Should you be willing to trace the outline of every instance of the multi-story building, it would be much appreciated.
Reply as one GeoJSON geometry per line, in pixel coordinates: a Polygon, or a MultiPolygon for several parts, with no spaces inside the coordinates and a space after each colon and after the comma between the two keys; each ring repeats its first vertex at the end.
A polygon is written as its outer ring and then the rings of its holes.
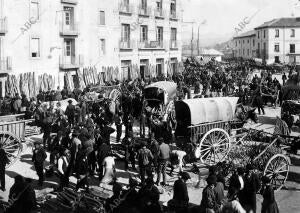
{"type": "Polygon", "coordinates": [[[62,88],[64,84],[64,76],[65,72],[73,73],[83,67],[96,67],[98,71],[102,71],[102,67],[113,66],[119,68],[120,78],[127,78],[133,67],[138,67],[142,77],[147,77],[149,66],[155,67],[158,74],[166,74],[168,68],[176,69],[176,65],[181,59],[181,2],[177,0],[55,0],[48,1],[34,0],[22,1],[0,0],[0,89],[0,94],[4,94],[4,85],[7,74],[17,74],[28,72],[35,72],[37,76],[44,73],[54,75],[56,85],[62,88]]]}
{"type": "Polygon", "coordinates": [[[254,30],[252,30],[235,37],[234,36],[233,43],[233,49],[234,57],[251,58],[255,57],[256,53],[256,38],[255,40],[256,34],[254,30]]]}
{"type": "Polygon", "coordinates": [[[281,18],[279,19],[275,19],[271,21],[265,23],[255,28],[257,36],[257,57],[267,61],[273,61],[277,63],[291,63],[300,62],[300,18],[281,18]]]}
{"type": "Polygon", "coordinates": [[[255,28],[254,31],[250,31],[235,37],[234,38],[235,46],[234,55],[235,57],[252,58],[258,58],[269,63],[300,63],[300,18],[279,18],[267,22],[255,28]]]}

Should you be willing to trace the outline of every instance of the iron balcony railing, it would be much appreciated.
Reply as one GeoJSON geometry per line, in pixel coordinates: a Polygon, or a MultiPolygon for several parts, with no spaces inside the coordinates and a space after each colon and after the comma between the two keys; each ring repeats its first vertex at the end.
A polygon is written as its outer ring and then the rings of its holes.
{"type": "Polygon", "coordinates": [[[150,16],[151,14],[151,8],[145,5],[141,5],[139,6],[138,7],[138,11],[139,15],[144,16],[150,16]]]}
{"type": "Polygon", "coordinates": [[[170,43],[170,49],[177,49],[178,48],[178,44],[177,40],[171,40],[170,43]]]}
{"type": "Polygon", "coordinates": [[[60,35],[65,36],[78,36],[79,34],[78,23],[74,22],[69,24],[67,24],[64,22],[60,22],[60,35]]]}
{"type": "Polygon", "coordinates": [[[119,48],[120,50],[133,49],[134,47],[134,41],[129,39],[127,40],[128,39],[123,40],[125,39],[121,39],[119,42],[119,48]]]}
{"type": "Polygon", "coordinates": [[[165,48],[164,43],[163,41],[140,41],[138,46],[140,50],[141,49],[163,49],[165,48]]]}
{"type": "Polygon", "coordinates": [[[0,34],[4,34],[7,33],[7,18],[6,17],[4,18],[0,18],[0,34]]]}
{"type": "Polygon", "coordinates": [[[162,11],[162,8],[158,8],[160,9],[156,8],[154,12],[155,17],[158,18],[164,18],[165,17],[165,13],[163,9],[162,11]]]}
{"type": "Polygon", "coordinates": [[[76,4],[78,3],[78,0],[61,0],[61,3],[76,4]]]}
{"type": "Polygon", "coordinates": [[[84,60],[83,55],[79,54],[81,55],[75,55],[71,56],[61,55],[59,58],[59,65],[60,69],[70,69],[79,68],[83,66],[84,64],[84,60]]]}
{"type": "Polygon", "coordinates": [[[0,58],[0,73],[7,73],[11,71],[12,71],[12,61],[11,57],[3,57],[5,58],[0,58]]]}
{"type": "Polygon", "coordinates": [[[126,14],[131,15],[134,11],[133,6],[130,4],[123,3],[119,3],[119,13],[124,14],[126,14]]]}
{"type": "Polygon", "coordinates": [[[174,20],[178,20],[179,18],[178,14],[175,10],[171,10],[170,13],[170,19],[174,20]]]}

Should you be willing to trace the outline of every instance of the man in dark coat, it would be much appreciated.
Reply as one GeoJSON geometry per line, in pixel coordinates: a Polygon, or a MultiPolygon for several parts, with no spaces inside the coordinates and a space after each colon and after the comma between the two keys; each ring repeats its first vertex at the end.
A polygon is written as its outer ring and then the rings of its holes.
{"type": "Polygon", "coordinates": [[[247,172],[246,173],[244,183],[244,188],[241,193],[242,193],[244,198],[245,198],[241,204],[246,210],[247,211],[251,211],[251,209],[253,213],[256,213],[256,193],[260,190],[261,186],[261,184],[257,174],[255,174],[253,170],[254,170],[253,166],[250,164],[249,163],[246,167],[247,172]]]}
{"type": "Polygon", "coordinates": [[[9,162],[9,160],[5,151],[3,148],[3,146],[0,142],[0,176],[1,190],[3,191],[7,190],[5,188],[5,170],[6,164],[10,163],[9,162]]]}
{"type": "Polygon", "coordinates": [[[68,120],[69,124],[73,126],[74,125],[75,113],[75,107],[76,106],[72,105],[72,100],[69,100],[68,102],[69,104],[66,109],[65,114],[68,118],[68,120]]]}
{"type": "Polygon", "coordinates": [[[122,132],[122,113],[120,112],[118,112],[115,117],[115,123],[117,132],[116,141],[117,142],[119,142],[121,138],[122,132]]]}
{"type": "Polygon", "coordinates": [[[115,129],[112,128],[108,123],[109,122],[105,122],[105,124],[101,133],[102,133],[101,135],[103,139],[103,141],[107,143],[109,146],[110,144],[110,136],[114,131],[115,133],[115,129]]]}
{"type": "Polygon", "coordinates": [[[47,157],[46,153],[42,146],[41,147],[41,143],[37,142],[35,144],[35,148],[33,152],[32,161],[34,164],[37,174],[39,178],[39,186],[41,186],[43,185],[44,177],[44,163],[47,157]]]}
{"type": "Polygon", "coordinates": [[[169,205],[170,209],[174,209],[177,212],[186,212],[188,207],[189,201],[189,197],[186,183],[189,178],[190,180],[190,175],[186,172],[181,172],[180,175],[179,179],[175,181],[173,188],[174,193],[173,195],[173,199],[168,202],[168,207],[169,205]]]}

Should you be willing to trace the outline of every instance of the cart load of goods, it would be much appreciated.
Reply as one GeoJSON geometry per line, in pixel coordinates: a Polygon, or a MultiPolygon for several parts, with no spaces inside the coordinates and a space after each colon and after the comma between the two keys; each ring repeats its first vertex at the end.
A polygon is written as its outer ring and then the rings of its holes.
{"type": "Polygon", "coordinates": [[[105,193],[92,189],[91,192],[76,192],[72,189],[68,188],[64,188],[63,191],[57,193],[56,198],[54,197],[48,196],[41,206],[41,208],[47,212],[79,212],[98,213],[105,212],[104,207],[105,200],[110,196],[106,193],[105,193]]]}

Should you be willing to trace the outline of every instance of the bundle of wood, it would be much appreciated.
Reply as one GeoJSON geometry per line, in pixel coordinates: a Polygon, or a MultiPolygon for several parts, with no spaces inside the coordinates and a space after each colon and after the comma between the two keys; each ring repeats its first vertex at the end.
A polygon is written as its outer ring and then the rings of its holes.
{"type": "Polygon", "coordinates": [[[93,85],[98,84],[98,78],[97,71],[96,67],[86,67],[88,68],[83,68],[83,78],[86,86],[87,85],[93,85]]]}
{"type": "Polygon", "coordinates": [[[38,90],[41,91],[45,91],[54,90],[55,88],[55,80],[54,76],[50,75],[51,74],[44,73],[43,75],[39,75],[38,80],[38,90]]]}
{"type": "Polygon", "coordinates": [[[38,92],[37,87],[35,76],[35,74],[34,72],[30,73],[32,72],[28,73],[26,73],[20,74],[20,90],[21,94],[25,94],[28,97],[34,97],[36,96],[38,92]]]}
{"type": "Polygon", "coordinates": [[[66,72],[64,76],[64,84],[66,88],[70,91],[73,91],[74,89],[74,85],[73,78],[70,72],[66,72]]]}
{"type": "Polygon", "coordinates": [[[10,96],[15,96],[16,93],[20,94],[19,85],[18,83],[19,81],[15,75],[8,75],[7,80],[5,84],[5,90],[7,94],[9,93],[12,95],[10,96]]]}
{"type": "Polygon", "coordinates": [[[83,90],[86,86],[83,75],[83,70],[77,70],[77,74],[79,86],[79,89],[83,90]]]}
{"type": "MultiPolygon", "coordinates": [[[[98,75],[98,81],[100,85],[103,85],[104,83],[105,73],[103,72],[99,72],[98,75]]],[[[102,69],[103,71],[103,66],[102,69]]]]}

